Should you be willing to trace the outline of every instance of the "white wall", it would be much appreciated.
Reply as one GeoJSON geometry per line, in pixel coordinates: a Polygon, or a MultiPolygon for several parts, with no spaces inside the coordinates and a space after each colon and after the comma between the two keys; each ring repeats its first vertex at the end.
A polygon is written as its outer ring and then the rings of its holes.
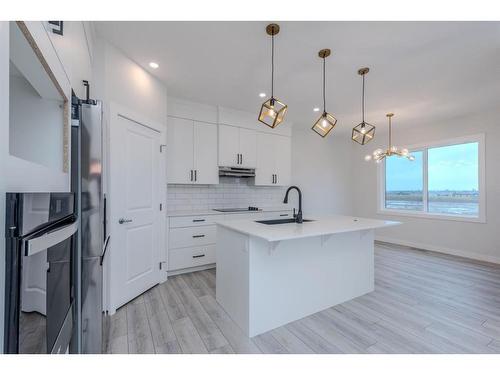
{"type": "Polygon", "coordinates": [[[93,70],[94,92],[93,97],[104,100],[105,107],[113,102],[134,112],[142,114],[153,120],[166,124],[167,112],[167,91],[166,86],[134,62],[124,55],[121,51],[98,36],[95,41],[94,69],[93,70]]]}
{"type": "Polygon", "coordinates": [[[63,131],[64,121],[62,100],[53,100],[42,98],[33,88],[23,75],[10,75],[9,80],[10,94],[9,115],[10,119],[9,142],[9,151],[11,155],[58,170],[63,172],[63,131]],[[46,152],[52,150],[55,152],[46,152]]]}
{"type": "Polygon", "coordinates": [[[303,209],[305,217],[308,213],[331,214],[341,214],[352,215],[351,171],[350,141],[347,135],[335,133],[335,128],[328,137],[323,138],[309,129],[299,129],[293,128],[292,135],[292,183],[300,187],[303,194],[303,209]]]}
{"type": "Polygon", "coordinates": [[[375,164],[364,162],[363,156],[379,147],[387,147],[387,133],[383,131],[383,125],[378,127],[378,133],[374,141],[363,147],[353,144],[353,176],[354,212],[360,216],[390,219],[403,222],[403,225],[384,229],[377,232],[379,238],[402,244],[459,255],[472,258],[500,263],[500,243],[497,233],[500,227],[500,169],[498,164],[500,160],[500,109],[494,109],[489,112],[464,116],[435,123],[424,123],[406,124],[404,130],[394,127],[393,137],[395,145],[402,146],[442,140],[479,133],[486,133],[486,210],[487,224],[422,218],[382,215],[377,215],[377,169],[375,164]]]}

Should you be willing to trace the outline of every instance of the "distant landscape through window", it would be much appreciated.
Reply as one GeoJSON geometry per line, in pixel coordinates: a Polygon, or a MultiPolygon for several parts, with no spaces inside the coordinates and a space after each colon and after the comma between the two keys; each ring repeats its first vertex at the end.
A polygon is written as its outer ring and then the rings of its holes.
{"type": "Polygon", "coordinates": [[[479,213],[479,142],[466,143],[418,150],[411,153],[415,156],[415,161],[410,161],[406,159],[392,156],[386,159],[385,166],[385,199],[384,208],[392,210],[417,211],[438,214],[478,217],[479,213]]]}

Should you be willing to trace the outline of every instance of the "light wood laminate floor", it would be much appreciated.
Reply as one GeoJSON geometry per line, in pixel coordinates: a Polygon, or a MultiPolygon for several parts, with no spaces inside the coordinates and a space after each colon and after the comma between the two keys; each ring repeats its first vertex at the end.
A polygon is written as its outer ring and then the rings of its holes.
{"type": "Polygon", "coordinates": [[[250,339],[246,336],[217,303],[215,299],[215,269],[170,277],[167,282],[153,288],[121,308],[109,318],[105,334],[105,352],[110,353],[500,353],[500,266],[461,258],[386,244],[377,243],[375,251],[375,291],[250,339]]]}

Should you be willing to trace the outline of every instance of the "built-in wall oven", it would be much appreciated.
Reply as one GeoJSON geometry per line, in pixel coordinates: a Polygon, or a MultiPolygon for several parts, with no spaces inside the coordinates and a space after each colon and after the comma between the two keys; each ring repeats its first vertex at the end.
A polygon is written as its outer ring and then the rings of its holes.
{"type": "Polygon", "coordinates": [[[75,257],[76,245],[75,236],[78,222],[75,213],[75,197],[73,193],[7,193],[6,219],[6,279],[4,352],[9,353],[66,353],[71,352],[70,346],[73,335],[75,288],[73,261],[75,257]]]}

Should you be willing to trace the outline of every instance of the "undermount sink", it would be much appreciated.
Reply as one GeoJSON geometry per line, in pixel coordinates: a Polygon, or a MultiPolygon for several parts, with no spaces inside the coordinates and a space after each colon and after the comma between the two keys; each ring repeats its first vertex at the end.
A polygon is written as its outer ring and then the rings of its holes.
{"type": "MultiPolygon", "coordinates": [[[[296,222],[295,219],[291,218],[289,219],[281,219],[263,220],[255,221],[255,222],[268,225],[274,225],[281,224],[294,223],[296,222]]],[[[314,220],[312,220],[304,219],[303,222],[310,222],[314,220]]]]}

